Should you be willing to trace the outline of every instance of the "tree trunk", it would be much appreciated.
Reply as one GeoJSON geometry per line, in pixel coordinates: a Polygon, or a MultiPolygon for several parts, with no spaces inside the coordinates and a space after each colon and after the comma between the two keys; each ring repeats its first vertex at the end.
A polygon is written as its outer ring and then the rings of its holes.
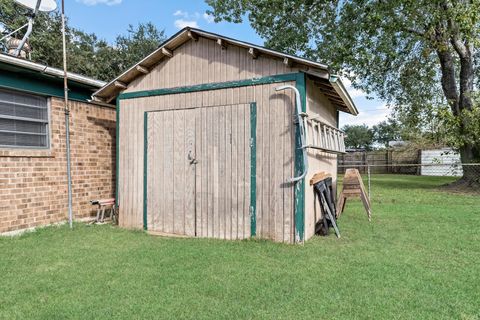
{"type": "MultiPolygon", "coordinates": [[[[462,41],[454,39],[452,43],[460,58],[460,74],[459,85],[460,93],[458,105],[458,109],[460,112],[460,116],[463,110],[472,110],[473,102],[472,95],[474,84],[474,70],[472,49],[471,45],[462,41]]],[[[459,149],[462,163],[467,165],[463,165],[463,175],[461,181],[470,186],[480,186],[480,166],[472,166],[467,164],[478,163],[479,159],[479,152],[478,145],[470,144],[466,144],[459,149]]],[[[462,116],[461,121],[460,133],[463,135],[466,126],[469,119],[462,116]]]]}
{"type": "Polygon", "coordinates": [[[454,61],[451,52],[447,49],[442,49],[437,51],[437,54],[439,58],[441,67],[441,83],[443,92],[451,108],[454,115],[458,117],[459,111],[459,100],[456,82],[455,76],[455,72],[454,61]]]}
{"type": "Polygon", "coordinates": [[[470,145],[466,145],[459,149],[462,164],[463,174],[462,178],[456,183],[461,184],[466,184],[473,187],[480,187],[480,165],[468,165],[474,163],[478,163],[479,157],[480,155],[478,147],[470,145]]]}
{"type": "MultiPolygon", "coordinates": [[[[449,21],[450,28],[453,33],[446,38],[444,33],[442,25],[437,26],[435,38],[437,44],[440,44],[437,49],[437,54],[439,58],[441,69],[441,82],[443,92],[451,108],[452,113],[456,117],[462,117],[460,127],[460,135],[463,135],[468,119],[462,116],[462,110],[471,110],[473,105],[472,95],[474,83],[473,45],[464,39],[458,31],[453,22],[449,21]],[[460,62],[460,68],[458,85],[453,54],[454,52],[458,55],[460,62]],[[449,37],[449,41],[445,40],[449,37]]],[[[454,184],[480,187],[480,166],[462,165],[463,177],[454,184]]],[[[480,145],[466,144],[459,149],[462,164],[478,163],[480,159],[480,145]]]]}

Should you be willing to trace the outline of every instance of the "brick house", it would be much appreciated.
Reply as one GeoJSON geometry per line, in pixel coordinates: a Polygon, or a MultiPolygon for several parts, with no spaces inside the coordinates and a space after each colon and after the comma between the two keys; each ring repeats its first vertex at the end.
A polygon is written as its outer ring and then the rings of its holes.
{"type": "MultiPolygon", "coordinates": [[[[67,197],[67,179],[65,141],[65,118],[63,102],[63,71],[7,55],[0,54],[0,234],[65,221],[67,217],[68,206],[67,197]]],[[[70,120],[73,204],[74,219],[90,217],[94,211],[89,201],[96,198],[109,198],[114,196],[115,166],[115,123],[116,115],[114,106],[92,102],[91,95],[94,91],[103,86],[103,82],[74,74],[69,74],[70,120]]]]}

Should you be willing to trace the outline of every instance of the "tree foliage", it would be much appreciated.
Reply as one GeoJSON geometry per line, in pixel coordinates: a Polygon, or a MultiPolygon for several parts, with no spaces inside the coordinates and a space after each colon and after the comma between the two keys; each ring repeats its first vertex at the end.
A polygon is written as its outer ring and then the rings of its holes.
{"type": "MultiPolygon", "coordinates": [[[[98,79],[107,81],[112,79],[153,51],[165,40],[164,31],[160,31],[151,23],[140,23],[137,27],[130,25],[125,35],[118,35],[113,44],[97,37],[94,33],[90,34],[69,26],[67,21],[66,33],[69,71],[78,73],[98,79]]],[[[62,53],[61,15],[56,11],[49,14],[45,13],[39,13],[36,18],[34,28],[29,40],[30,45],[33,49],[32,56],[33,61],[60,68],[63,64],[62,53]]],[[[0,21],[4,25],[5,33],[12,31],[25,24],[26,20],[24,16],[27,10],[10,0],[0,0],[0,21]]],[[[21,38],[26,30],[21,30],[16,36],[21,38]]]]}
{"type": "MultiPolygon", "coordinates": [[[[335,0],[207,0],[216,21],[224,20],[234,22],[240,22],[247,17],[250,23],[260,36],[266,39],[266,45],[272,48],[304,56],[329,63],[333,70],[349,77],[355,87],[376,95],[397,108],[397,112],[412,115],[421,114],[426,107],[433,107],[435,114],[447,104],[449,114],[457,125],[450,128],[457,130],[455,136],[470,135],[468,131],[472,128],[465,114],[475,112],[473,94],[479,88],[480,72],[479,64],[480,52],[480,0],[335,0]]],[[[480,160],[480,141],[468,139],[459,148],[463,162],[480,160]]]]}
{"type": "Polygon", "coordinates": [[[401,126],[396,120],[392,119],[388,119],[387,121],[383,121],[372,127],[373,137],[374,141],[380,145],[384,146],[385,148],[389,148],[389,141],[395,141],[402,140],[402,134],[401,130],[402,130],[401,126]]]}
{"type": "Polygon", "coordinates": [[[346,147],[352,149],[358,149],[371,150],[374,140],[374,133],[367,125],[363,124],[364,125],[346,125],[341,129],[346,133],[345,144],[346,147]]]}
{"type": "Polygon", "coordinates": [[[480,140],[480,102],[477,102],[472,108],[471,110],[462,110],[459,116],[456,117],[446,108],[441,109],[439,113],[440,123],[440,127],[443,133],[443,137],[446,143],[458,149],[459,149],[466,145],[470,145],[478,143],[480,140]],[[464,133],[460,134],[460,126],[465,126],[464,133]]]}

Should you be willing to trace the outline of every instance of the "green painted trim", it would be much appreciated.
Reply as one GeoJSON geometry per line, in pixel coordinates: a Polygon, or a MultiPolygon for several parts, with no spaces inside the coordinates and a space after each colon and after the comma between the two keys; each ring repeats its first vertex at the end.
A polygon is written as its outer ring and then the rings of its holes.
{"type": "MultiPolygon", "coordinates": [[[[296,87],[299,91],[301,96],[302,111],[306,113],[306,76],[304,72],[270,76],[261,78],[219,83],[206,84],[165,89],[160,89],[119,94],[118,100],[129,99],[162,95],[186,93],[210,90],[215,90],[240,87],[292,81],[296,81],[296,87]]],[[[295,224],[295,242],[304,242],[305,218],[305,181],[303,180],[295,184],[294,196],[295,200],[294,210],[295,224]]],[[[147,230],[147,163],[147,112],[144,115],[144,213],[144,229],[147,230]]],[[[295,133],[295,141],[296,145],[295,158],[295,174],[300,175],[304,169],[299,127],[297,125],[295,133]]],[[[256,198],[256,151],[255,149],[255,160],[251,158],[251,162],[255,164],[255,173],[254,177],[251,176],[251,184],[253,177],[255,184],[251,185],[251,193],[250,216],[254,218],[252,225],[255,229],[251,231],[253,237],[256,233],[256,199],[252,207],[252,199],[256,198]]],[[[255,147],[256,149],[256,103],[251,103],[255,105],[255,135],[250,138],[255,137],[255,147]]]]}
{"type": "Polygon", "coordinates": [[[215,83],[204,84],[182,87],[159,89],[142,91],[125,93],[119,95],[119,99],[129,99],[165,95],[187,93],[211,90],[215,90],[231,88],[235,88],[247,86],[269,84],[290,81],[295,81],[298,77],[298,73],[291,73],[287,74],[284,74],[244,80],[215,83]]]}
{"type": "Polygon", "coordinates": [[[256,149],[257,115],[257,106],[255,102],[251,102],[250,105],[250,212],[251,234],[252,237],[256,236],[256,149]]]}
{"type": "MultiPolygon", "coordinates": [[[[295,220],[295,242],[304,242],[305,220],[305,183],[304,179],[295,184],[294,196],[295,200],[294,214],[295,220]]],[[[298,176],[302,174],[304,170],[303,153],[301,146],[301,141],[300,128],[297,124],[295,131],[295,176],[298,176]]],[[[306,113],[306,75],[303,73],[298,73],[296,79],[296,87],[300,93],[300,98],[302,105],[302,111],[306,113]]]]}
{"type": "Polygon", "coordinates": [[[117,207],[119,207],[119,176],[120,160],[119,156],[120,150],[119,152],[120,144],[120,102],[118,98],[116,101],[116,159],[115,186],[116,184],[115,191],[115,202],[117,207]]]}
{"type": "MultiPolygon", "coordinates": [[[[0,88],[25,92],[27,93],[51,97],[64,98],[64,92],[62,82],[55,81],[51,81],[44,79],[37,79],[19,74],[11,72],[2,72],[0,74],[0,88]]],[[[76,87],[69,83],[69,100],[84,102],[92,98],[91,97],[92,92],[90,90],[76,87]]]]}
{"type": "Polygon", "coordinates": [[[146,111],[144,114],[144,173],[143,194],[143,226],[144,230],[148,230],[147,217],[147,183],[147,176],[148,172],[147,168],[148,162],[148,114],[146,111]]]}

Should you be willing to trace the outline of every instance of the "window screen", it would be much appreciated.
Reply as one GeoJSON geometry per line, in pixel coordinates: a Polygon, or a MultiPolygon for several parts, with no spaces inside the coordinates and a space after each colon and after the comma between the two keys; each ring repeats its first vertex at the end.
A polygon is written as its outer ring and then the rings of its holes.
{"type": "Polygon", "coordinates": [[[39,96],[31,95],[12,91],[0,90],[0,147],[48,148],[48,103],[47,98],[39,96]]]}

